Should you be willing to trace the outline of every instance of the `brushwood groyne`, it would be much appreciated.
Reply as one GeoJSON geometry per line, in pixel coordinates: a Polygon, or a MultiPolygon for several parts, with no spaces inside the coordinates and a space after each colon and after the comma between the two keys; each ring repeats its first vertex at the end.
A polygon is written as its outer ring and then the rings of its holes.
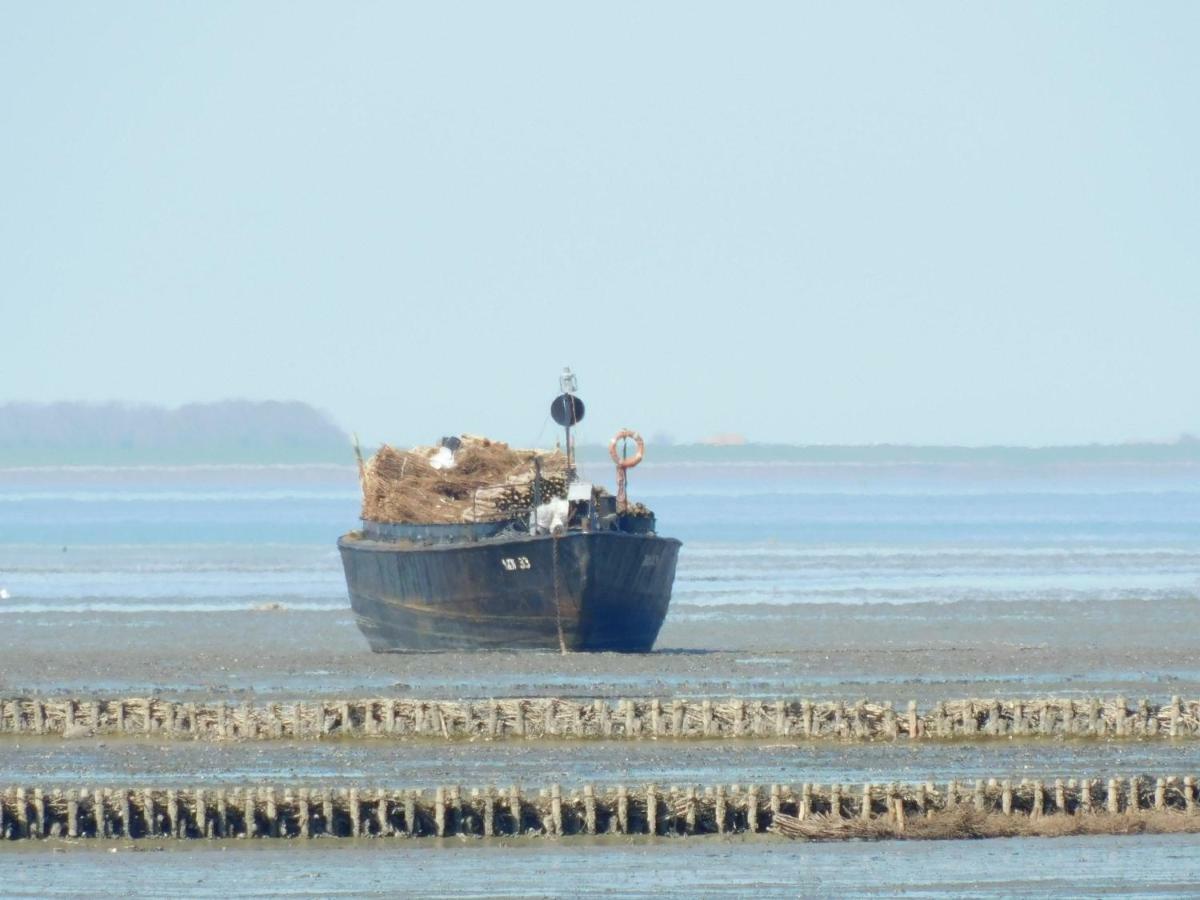
{"type": "Polygon", "coordinates": [[[421,837],[531,835],[679,835],[774,832],[797,837],[859,836],[862,828],[879,836],[966,822],[978,835],[1012,833],[1014,820],[1057,819],[1057,832],[1072,828],[1079,831],[1132,830],[1200,830],[1195,776],[1145,776],[1019,781],[1004,779],[918,784],[694,786],[661,788],[651,785],[597,789],[591,785],[565,790],[558,784],[538,789],[438,787],[432,790],[371,788],[322,789],[261,786],[235,788],[62,788],[12,787],[0,791],[0,839],[77,838],[202,838],[421,837]]]}
{"type": "Polygon", "coordinates": [[[919,710],[915,700],[898,709],[891,702],[734,699],[595,699],[525,698],[466,701],[379,698],[263,703],[196,702],[154,698],[101,699],[46,697],[0,698],[0,735],[57,735],[68,737],[123,734],[205,740],[310,739],[352,737],[486,740],[579,739],[716,739],[789,738],[846,740],[951,739],[1001,737],[1194,738],[1200,736],[1200,699],[1129,702],[1126,698],[968,699],[947,700],[919,710]]]}

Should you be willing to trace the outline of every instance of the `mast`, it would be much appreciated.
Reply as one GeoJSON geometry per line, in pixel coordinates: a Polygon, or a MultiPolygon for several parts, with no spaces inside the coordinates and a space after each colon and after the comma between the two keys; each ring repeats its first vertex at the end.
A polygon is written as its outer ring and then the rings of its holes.
{"type": "Polygon", "coordinates": [[[583,401],[574,394],[578,387],[576,376],[565,366],[559,378],[560,394],[551,404],[551,416],[556,423],[565,429],[565,443],[567,459],[567,480],[569,484],[577,479],[575,463],[574,446],[571,431],[583,418],[585,409],[583,401]]]}

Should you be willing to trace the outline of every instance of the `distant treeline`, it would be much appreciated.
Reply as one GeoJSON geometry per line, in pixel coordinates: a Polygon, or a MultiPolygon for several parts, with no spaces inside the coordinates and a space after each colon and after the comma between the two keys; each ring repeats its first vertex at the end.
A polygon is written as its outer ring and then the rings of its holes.
{"type": "Polygon", "coordinates": [[[177,408],[63,402],[48,404],[11,403],[0,406],[0,465],[251,463],[326,462],[353,462],[348,438],[327,416],[302,402],[257,402],[236,400],[185,405],[177,408]]]}

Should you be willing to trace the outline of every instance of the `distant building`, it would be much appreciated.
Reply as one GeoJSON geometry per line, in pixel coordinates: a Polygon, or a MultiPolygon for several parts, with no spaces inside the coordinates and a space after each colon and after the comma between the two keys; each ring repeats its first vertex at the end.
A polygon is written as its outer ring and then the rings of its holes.
{"type": "Polygon", "coordinates": [[[736,433],[720,433],[701,440],[700,444],[715,446],[740,446],[747,444],[747,439],[743,435],[736,433]]]}

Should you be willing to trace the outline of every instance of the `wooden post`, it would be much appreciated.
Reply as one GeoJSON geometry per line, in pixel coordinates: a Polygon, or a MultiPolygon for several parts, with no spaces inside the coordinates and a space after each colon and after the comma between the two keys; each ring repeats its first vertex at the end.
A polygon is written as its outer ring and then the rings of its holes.
{"type": "Polygon", "coordinates": [[[962,718],[962,729],[964,734],[973,736],[978,732],[977,711],[974,702],[969,702],[963,705],[962,718]]]}
{"type": "MultiPolygon", "coordinates": [[[[192,792],[192,817],[196,838],[211,838],[211,833],[208,827],[208,820],[206,804],[203,789],[196,789],[192,792]]],[[[186,790],[181,798],[181,809],[186,809],[188,805],[186,790]]],[[[181,836],[187,836],[188,832],[187,825],[181,822],[181,826],[179,832],[181,836]]]]}
{"type": "Polygon", "coordinates": [[[596,818],[596,809],[595,794],[593,785],[588,784],[583,787],[584,799],[585,821],[585,832],[589,835],[595,835],[597,827],[596,818]]]}
{"type": "MultiPolygon", "coordinates": [[[[111,834],[105,804],[103,790],[94,787],[90,792],[92,800],[92,812],[95,825],[95,836],[101,838],[108,838],[111,834]]],[[[0,835],[4,828],[0,827],[0,835]]]]}
{"type": "Polygon", "coordinates": [[[999,734],[1001,729],[1001,719],[1000,704],[997,700],[992,700],[989,706],[984,728],[986,733],[993,736],[999,734]]]}
{"type": "Polygon", "coordinates": [[[599,729],[599,733],[606,738],[611,736],[612,727],[609,703],[603,699],[598,699],[595,701],[596,715],[599,729]]]}
{"type": "Polygon", "coordinates": [[[895,826],[898,833],[904,833],[906,830],[906,821],[904,799],[900,793],[897,785],[892,784],[890,802],[894,808],[894,814],[895,826]]]}
{"type": "Polygon", "coordinates": [[[243,801],[245,836],[247,838],[253,838],[257,836],[258,832],[256,814],[256,798],[253,790],[246,787],[243,791],[243,801]]]}
{"type": "Polygon", "coordinates": [[[16,833],[17,837],[30,837],[30,830],[26,792],[24,788],[17,788],[15,794],[15,804],[16,833]]]}
{"type": "MultiPolygon", "coordinates": [[[[79,835],[79,794],[77,790],[72,789],[67,792],[67,837],[76,839],[79,835]]],[[[0,829],[0,834],[2,834],[2,829],[0,829]]]]}
{"type": "Polygon", "coordinates": [[[462,789],[456,785],[450,787],[448,794],[449,826],[450,835],[462,833],[464,825],[464,818],[462,800],[462,789]]]}
{"type": "Polygon", "coordinates": [[[269,786],[264,791],[265,795],[264,800],[264,810],[266,819],[267,833],[270,837],[280,837],[280,828],[276,790],[274,786],[269,786]]]}
{"type": "Polygon", "coordinates": [[[686,795],[685,822],[685,834],[692,835],[696,833],[697,819],[697,796],[696,787],[693,785],[688,787],[686,795]]]}
{"type": "Polygon", "coordinates": [[[376,818],[379,836],[391,836],[394,832],[392,821],[390,799],[388,794],[383,788],[376,790],[376,818]]]}
{"type": "Polygon", "coordinates": [[[884,736],[891,740],[895,740],[898,735],[898,727],[897,720],[892,701],[887,701],[884,703],[883,716],[883,728],[884,736]]]}
{"type": "Polygon", "coordinates": [[[495,788],[489,784],[485,791],[484,800],[483,823],[483,833],[484,837],[492,837],[495,833],[495,788]]]}
{"type": "Polygon", "coordinates": [[[617,825],[618,833],[623,834],[629,834],[628,809],[628,799],[626,786],[622,784],[617,786],[617,825]]]}
{"type": "Polygon", "coordinates": [[[702,701],[701,709],[702,721],[702,734],[705,738],[712,736],[713,724],[713,716],[711,700],[706,699],[702,701]]]}
{"type": "Polygon", "coordinates": [[[1049,735],[1053,733],[1054,727],[1055,711],[1053,705],[1043,701],[1040,705],[1039,714],[1039,730],[1042,735],[1049,735]]]}
{"type": "Polygon", "coordinates": [[[1116,814],[1120,811],[1119,804],[1119,796],[1117,780],[1111,777],[1108,782],[1107,797],[1107,811],[1111,814],[1116,814]]]}
{"type": "Polygon", "coordinates": [[[811,811],[812,807],[812,801],[813,785],[807,782],[802,784],[801,793],[801,797],[797,813],[797,818],[803,820],[807,818],[811,811]]]}
{"type": "Polygon", "coordinates": [[[684,736],[685,724],[685,702],[678,699],[672,701],[671,709],[672,713],[672,735],[677,738],[684,736]]]}
{"type": "Polygon", "coordinates": [[[119,812],[121,823],[121,829],[124,837],[129,838],[134,837],[131,818],[131,804],[130,797],[131,791],[128,789],[121,789],[119,793],[119,812]]]}
{"type": "Polygon", "coordinates": [[[773,825],[781,811],[782,805],[781,785],[777,784],[772,784],[770,790],[770,796],[769,805],[772,823],[773,825]]]}
{"type": "Polygon", "coordinates": [[[228,811],[226,795],[226,790],[223,788],[219,788],[216,795],[215,826],[216,836],[222,838],[229,837],[228,824],[228,811]]]}
{"type": "Polygon", "coordinates": [[[404,792],[404,812],[405,832],[408,837],[415,837],[417,833],[417,815],[416,792],[410,789],[404,792]]]}
{"type": "Polygon", "coordinates": [[[1033,788],[1033,797],[1032,818],[1041,818],[1044,812],[1045,802],[1045,795],[1043,783],[1040,779],[1034,781],[1033,788]]]}
{"type": "Polygon", "coordinates": [[[934,711],[933,722],[935,732],[938,737],[948,737],[950,731],[949,722],[944,702],[939,702],[936,706],[934,711]]]}
{"type": "Polygon", "coordinates": [[[803,700],[801,707],[801,716],[802,734],[806,737],[811,739],[814,735],[814,711],[812,702],[808,700],[803,700]]]}
{"type": "Polygon", "coordinates": [[[747,827],[749,832],[753,834],[759,830],[758,825],[758,789],[756,785],[750,785],[748,789],[746,806],[747,810],[747,827]]]}
{"type": "Polygon", "coordinates": [[[1004,816],[1009,816],[1012,814],[1012,801],[1013,797],[1011,780],[1006,778],[1002,781],[1001,790],[1001,810],[1004,816]]]}
{"type": "Polygon", "coordinates": [[[841,800],[841,783],[832,783],[830,791],[830,804],[831,808],[830,817],[837,819],[843,818],[843,814],[841,800]]]}
{"type": "Polygon", "coordinates": [[[446,829],[445,800],[445,789],[441,786],[437,786],[435,793],[435,824],[436,836],[440,838],[445,836],[446,829]]]}
{"type": "Polygon", "coordinates": [[[1064,815],[1067,811],[1067,805],[1065,787],[1063,779],[1057,778],[1055,781],[1055,813],[1064,815]]]}
{"type": "Polygon", "coordinates": [[[1189,775],[1184,778],[1183,795],[1184,793],[1185,810],[1188,815],[1195,815],[1196,807],[1196,790],[1195,777],[1189,775]]]}
{"type": "Polygon", "coordinates": [[[619,704],[624,706],[625,717],[624,718],[624,734],[626,738],[630,738],[634,736],[636,732],[635,717],[636,710],[634,701],[627,699],[622,699],[619,704]]]}
{"type": "Polygon", "coordinates": [[[551,824],[550,833],[556,836],[563,836],[562,800],[561,787],[557,782],[551,786],[551,824]]]}
{"type": "Polygon", "coordinates": [[[868,782],[862,785],[862,790],[860,812],[860,817],[863,821],[867,821],[871,818],[872,790],[872,784],[868,782]]]}
{"type": "Polygon", "coordinates": [[[488,737],[493,740],[498,737],[499,717],[499,704],[496,700],[491,700],[488,705],[487,728],[488,737]]]}
{"type": "Polygon", "coordinates": [[[175,838],[180,838],[184,836],[181,829],[179,810],[178,796],[176,790],[172,789],[167,789],[167,817],[169,825],[169,830],[167,834],[175,838]]]}
{"type": "Polygon", "coordinates": [[[784,700],[778,699],[775,703],[775,722],[774,731],[776,736],[783,737],[789,735],[789,724],[786,712],[786,704],[784,700]]]}
{"type": "Polygon", "coordinates": [[[311,793],[309,788],[301,788],[298,793],[298,818],[299,836],[303,839],[309,839],[311,836],[311,814],[310,799],[311,793]]]}
{"type": "Polygon", "coordinates": [[[1159,777],[1156,782],[1154,801],[1154,809],[1160,811],[1166,808],[1165,796],[1166,794],[1166,781],[1164,777],[1159,777]]]}
{"type": "Polygon", "coordinates": [[[512,785],[509,790],[508,801],[509,810],[514,823],[514,835],[520,835],[522,831],[522,807],[520,791],[518,785],[512,785]]]}
{"type": "Polygon", "coordinates": [[[1074,701],[1070,699],[1063,701],[1062,712],[1062,728],[1064,736],[1071,737],[1075,729],[1074,722],[1074,701]]]}
{"type": "Polygon", "coordinates": [[[651,720],[651,734],[652,738],[657,739],[662,732],[661,700],[655,697],[651,702],[650,716],[651,720]]]}
{"type": "Polygon", "coordinates": [[[332,791],[328,789],[324,789],[321,795],[322,813],[322,817],[324,825],[324,833],[329,836],[337,836],[337,829],[332,791]]]}
{"type": "Polygon", "coordinates": [[[917,709],[917,704],[915,700],[909,700],[907,708],[908,736],[912,740],[919,738],[919,723],[917,709]]]}
{"type": "Polygon", "coordinates": [[[986,808],[985,783],[983,779],[976,779],[974,795],[974,806],[979,812],[984,812],[986,808]]]}
{"type": "Polygon", "coordinates": [[[1012,716],[1011,733],[1015,735],[1023,735],[1026,731],[1026,725],[1024,711],[1024,703],[1020,700],[1015,700],[1011,702],[1013,712],[1012,716]]]}
{"type": "Polygon", "coordinates": [[[714,809],[717,831],[721,834],[725,833],[726,821],[726,790],[724,785],[717,785],[714,809]]]}
{"type": "Polygon", "coordinates": [[[1080,787],[1079,803],[1077,809],[1077,814],[1086,815],[1090,813],[1092,809],[1092,781],[1089,777],[1081,780],[1080,787]]]}
{"type": "Polygon", "coordinates": [[[33,828],[33,836],[40,838],[45,837],[47,832],[46,809],[44,793],[41,788],[35,788],[33,792],[33,807],[34,811],[33,828]]]}
{"type": "Polygon", "coordinates": [[[1126,697],[1116,697],[1115,709],[1114,713],[1115,717],[1116,735],[1121,738],[1127,734],[1127,719],[1128,715],[1127,702],[1126,697]]]}

